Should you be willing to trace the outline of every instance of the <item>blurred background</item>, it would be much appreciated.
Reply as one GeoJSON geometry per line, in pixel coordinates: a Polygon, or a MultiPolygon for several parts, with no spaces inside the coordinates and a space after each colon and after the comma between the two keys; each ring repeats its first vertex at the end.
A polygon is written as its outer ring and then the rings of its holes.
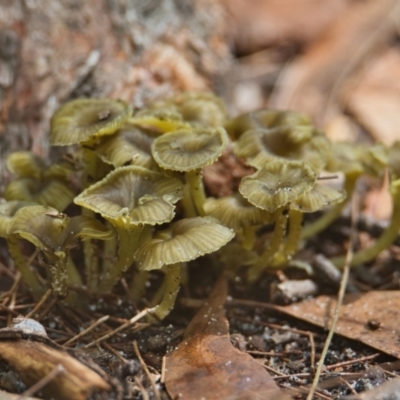
{"type": "MultiPolygon", "coordinates": [[[[49,0],[0,0],[0,161],[12,150],[28,148],[44,158],[50,153],[47,138],[50,116],[61,103],[74,97],[91,96],[107,96],[125,99],[140,107],[148,101],[182,90],[212,90],[225,99],[232,115],[264,107],[299,110],[310,114],[316,125],[324,130],[332,140],[364,141],[380,141],[389,144],[400,137],[400,91],[399,6],[396,0],[151,0],[144,1],[118,0],[65,0],[57,2],[49,0]]],[[[4,165],[0,162],[0,176],[6,177],[4,165]]]]}

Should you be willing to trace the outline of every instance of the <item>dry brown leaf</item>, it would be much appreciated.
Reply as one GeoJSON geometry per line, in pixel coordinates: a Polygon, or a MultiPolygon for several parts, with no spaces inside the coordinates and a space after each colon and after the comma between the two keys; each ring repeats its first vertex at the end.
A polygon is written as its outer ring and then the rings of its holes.
{"type": "Polygon", "coordinates": [[[165,381],[168,392],[172,398],[177,398],[196,400],[204,399],[211,400],[215,399],[234,400],[274,400],[278,399],[287,400],[291,397],[279,389],[272,378],[262,366],[249,355],[233,347],[229,340],[228,323],[224,315],[223,305],[227,296],[227,285],[226,280],[223,276],[215,286],[208,300],[196,315],[186,329],[183,342],[172,352],[166,356],[165,381]]]}
{"type": "MultiPolygon", "coordinates": [[[[96,393],[103,393],[107,397],[105,393],[111,391],[112,386],[95,371],[72,356],[66,351],[46,337],[45,331],[40,329],[41,325],[33,320],[25,319],[13,327],[0,329],[0,359],[4,360],[8,365],[18,373],[24,383],[29,387],[50,374],[58,367],[62,366],[62,372],[58,374],[41,390],[47,398],[56,398],[62,400],[84,400],[96,393]]],[[[96,371],[100,368],[96,366],[96,371]]]]}
{"type": "MultiPolygon", "coordinates": [[[[372,347],[380,351],[391,355],[400,359],[400,350],[399,346],[400,328],[399,322],[400,318],[400,291],[371,291],[366,293],[350,293],[345,296],[344,303],[340,310],[340,315],[335,333],[360,342],[372,347]]],[[[321,296],[309,300],[279,308],[284,313],[324,328],[329,328],[334,310],[336,306],[336,298],[328,296],[321,296]]]]}
{"type": "Polygon", "coordinates": [[[390,145],[396,140],[400,140],[400,104],[399,100],[400,94],[400,51],[394,47],[382,52],[378,58],[370,62],[365,66],[363,75],[357,77],[356,85],[352,84],[346,89],[347,105],[348,109],[376,140],[384,143],[390,145]]]}
{"type": "Polygon", "coordinates": [[[380,46],[382,42],[388,39],[395,29],[394,21],[389,17],[394,10],[395,0],[382,0],[380,1],[361,1],[353,2],[347,9],[345,13],[332,24],[320,38],[315,42],[283,72],[278,86],[270,105],[271,107],[295,109],[306,112],[316,120],[321,122],[327,110],[329,96],[336,93],[346,77],[364,60],[366,55],[380,46]]]}
{"type": "Polygon", "coordinates": [[[222,0],[229,12],[231,24],[230,28],[235,42],[235,46],[239,52],[249,53],[273,44],[289,41],[299,43],[308,42],[325,30],[327,25],[340,16],[347,6],[349,0],[260,0],[222,0]]]}
{"type": "Polygon", "coordinates": [[[39,398],[35,397],[27,396],[21,397],[21,395],[9,393],[2,390],[0,390],[0,399],[3,400],[40,400],[39,398]]]}

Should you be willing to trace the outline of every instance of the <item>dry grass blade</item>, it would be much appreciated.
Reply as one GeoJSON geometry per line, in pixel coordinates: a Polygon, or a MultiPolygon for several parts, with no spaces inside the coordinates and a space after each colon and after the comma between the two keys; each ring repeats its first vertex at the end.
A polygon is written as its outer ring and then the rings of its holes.
{"type": "Polygon", "coordinates": [[[156,400],[161,400],[160,394],[158,389],[157,388],[154,380],[148,368],[141,355],[136,341],[133,341],[133,346],[135,353],[138,358],[140,363],[146,374],[149,380],[154,391],[154,394],[156,398],[156,400]]]}
{"type": "Polygon", "coordinates": [[[60,364],[58,364],[54,369],[24,392],[21,394],[21,398],[23,398],[26,396],[30,396],[34,394],[40,390],[60,374],[65,372],[65,368],[60,364]]]}
{"type": "Polygon", "coordinates": [[[120,326],[114,330],[101,337],[90,343],[85,346],[84,347],[84,348],[88,348],[98,344],[105,340],[109,339],[117,333],[123,330],[132,325],[148,314],[148,310],[144,309],[139,313],[128,321],[120,326]]]}
{"type": "Polygon", "coordinates": [[[316,391],[326,356],[336,328],[340,313],[340,308],[343,302],[344,297],[348,281],[350,270],[350,265],[353,255],[353,245],[356,239],[356,229],[355,227],[356,215],[358,215],[358,197],[356,193],[352,199],[351,228],[349,248],[346,255],[346,259],[341,282],[340,285],[337,302],[331,326],[323,348],[314,379],[309,393],[306,400],[312,400],[315,392],[316,391]]]}
{"type": "Polygon", "coordinates": [[[68,340],[63,346],[65,347],[76,341],[84,336],[98,326],[109,319],[109,315],[106,315],[96,321],[91,325],[77,335],[68,340]]]}
{"type": "Polygon", "coordinates": [[[35,306],[25,317],[25,318],[29,318],[33,316],[42,306],[47,300],[52,293],[53,292],[52,289],[48,289],[46,292],[35,306]]]}

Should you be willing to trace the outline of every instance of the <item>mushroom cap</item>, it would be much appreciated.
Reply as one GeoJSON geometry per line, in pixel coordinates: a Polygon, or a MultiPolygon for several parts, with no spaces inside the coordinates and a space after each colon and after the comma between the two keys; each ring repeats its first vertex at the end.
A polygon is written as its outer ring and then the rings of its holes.
{"type": "Polygon", "coordinates": [[[207,198],[204,205],[204,210],[206,214],[219,220],[223,225],[235,230],[239,229],[246,226],[265,224],[272,222],[272,215],[266,211],[259,208],[255,207],[238,193],[232,195],[219,198],[207,198]]]}
{"type": "Polygon", "coordinates": [[[87,98],[73,100],[60,107],[54,114],[51,119],[50,141],[52,145],[58,145],[62,146],[85,142],[98,137],[112,134],[118,130],[129,117],[132,113],[132,107],[124,101],[109,99],[88,99],[87,98]]]}
{"type": "Polygon", "coordinates": [[[75,194],[63,180],[52,178],[39,180],[32,178],[21,178],[9,183],[2,196],[9,201],[15,200],[24,201],[31,201],[46,206],[50,206],[62,211],[70,204],[75,196],[75,194]]]}
{"type": "Polygon", "coordinates": [[[118,168],[110,173],[102,180],[89,187],[74,199],[75,203],[98,213],[113,224],[124,229],[141,224],[155,225],[171,221],[174,216],[175,203],[183,197],[183,183],[178,179],[169,177],[164,174],[146,169],[139,166],[127,166],[118,168]]]}
{"type": "Polygon", "coordinates": [[[65,257],[65,251],[74,239],[79,237],[83,239],[90,238],[102,240],[107,240],[114,237],[114,232],[107,228],[98,221],[93,218],[86,216],[69,217],[53,208],[37,205],[22,207],[15,214],[9,228],[9,235],[18,235],[22,238],[28,240],[41,250],[45,252],[48,256],[65,257]]]}
{"type": "Polygon", "coordinates": [[[175,110],[167,108],[165,109],[159,109],[145,108],[136,113],[130,120],[131,123],[157,132],[164,133],[173,131],[181,129],[189,129],[190,125],[184,121],[181,114],[175,110]]]}
{"type": "Polygon", "coordinates": [[[275,212],[280,207],[285,206],[301,195],[309,191],[313,188],[316,181],[316,175],[311,168],[307,164],[297,161],[282,161],[273,161],[267,164],[255,173],[242,179],[239,187],[239,191],[250,203],[271,213],[275,212]]]}
{"type": "Polygon", "coordinates": [[[151,153],[151,143],[153,142],[154,138],[145,132],[145,130],[139,127],[129,123],[127,123],[113,135],[101,138],[94,148],[95,153],[105,162],[111,164],[115,167],[118,167],[129,164],[134,165],[138,165],[149,168],[154,163],[151,153]]]}
{"type": "Polygon", "coordinates": [[[227,115],[227,111],[225,105],[222,100],[210,92],[194,93],[190,93],[190,92],[179,95],[175,98],[175,102],[179,105],[179,111],[182,115],[185,121],[193,123],[198,123],[204,126],[208,126],[217,127],[223,125],[227,115]]]}
{"type": "Polygon", "coordinates": [[[185,172],[201,168],[214,162],[221,155],[228,143],[228,138],[224,128],[201,128],[190,130],[180,130],[159,136],[152,144],[152,153],[155,160],[160,167],[171,170],[185,172]]]}
{"type": "Polygon", "coordinates": [[[15,214],[19,209],[27,206],[36,205],[34,202],[20,201],[10,201],[6,202],[0,202],[0,237],[7,237],[8,233],[9,226],[15,214]]]}
{"type": "Polygon", "coordinates": [[[139,247],[135,254],[139,269],[144,270],[148,270],[159,269],[166,265],[190,261],[209,253],[215,252],[231,240],[235,235],[232,230],[221,225],[215,219],[208,217],[194,217],[180,220],[171,224],[167,229],[160,231],[155,234],[154,238],[146,242],[139,247]]]}
{"type": "Polygon", "coordinates": [[[243,133],[233,146],[233,150],[236,156],[242,158],[246,159],[248,164],[257,168],[261,167],[267,163],[277,158],[281,159],[298,160],[305,162],[309,165],[316,171],[322,170],[326,163],[326,158],[329,153],[329,142],[323,133],[317,130],[311,125],[285,125],[268,128],[268,129],[263,128],[249,130],[243,133]]]}
{"type": "Polygon", "coordinates": [[[290,208],[298,210],[305,213],[310,213],[318,211],[344,201],[346,197],[346,193],[343,191],[339,191],[335,189],[325,185],[318,183],[316,183],[313,188],[309,191],[301,195],[295,199],[290,203],[290,208]]]}
{"type": "Polygon", "coordinates": [[[284,126],[312,126],[311,120],[306,114],[299,112],[264,109],[260,109],[247,113],[241,115],[228,121],[225,127],[230,136],[237,139],[245,132],[252,129],[281,127],[284,126]]]}
{"type": "Polygon", "coordinates": [[[29,178],[40,179],[45,168],[45,165],[42,159],[35,155],[31,152],[27,151],[18,151],[9,154],[7,158],[6,165],[8,170],[12,173],[16,175],[20,178],[29,178]]]}
{"type": "Polygon", "coordinates": [[[327,162],[326,169],[328,171],[334,172],[341,171],[346,175],[350,175],[359,176],[364,172],[364,168],[358,156],[358,150],[357,146],[351,143],[345,142],[334,142],[331,146],[332,150],[327,162]]]}

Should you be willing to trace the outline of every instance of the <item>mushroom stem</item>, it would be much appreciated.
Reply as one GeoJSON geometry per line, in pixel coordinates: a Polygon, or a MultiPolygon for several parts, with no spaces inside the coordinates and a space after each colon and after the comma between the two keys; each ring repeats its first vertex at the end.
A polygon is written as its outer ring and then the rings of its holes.
{"type": "MultiPolygon", "coordinates": [[[[372,246],[357,252],[353,255],[350,266],[353,266],[369,262],[378,256],[380,252],[390,246],[398,236],[400,227],[400,180],[397,180],[399,188],[394,188],[394,193],[392,193],[393,203],[393,210],[390,224],[372,246]]],[[[343,268],[345,261],[345,256],[341,256],[331,259],[332,263],[338,267],[343,268]]]]}
{"type": "MultiPolygon", "coordinates": [[[[115,235],[113,238],[104,241],[103,247],[103,251],[102,264],[103,271],[107,271],[111,269],[115,262],[117,254],[117,238],[115,235]]],[[[92,281],[92,285],[89,285],[88,281],[88,287],[89,291],[93,291],[97,289],[98,283],[98,273],[96,279],[92,281]]],[[[111,223],[107,221],[106,224],[109,229],[114,229],[111,223]]]]}
{"type": "Polygon", "coordinates": [[[273,259],[272,265],[275,267],[281,266],[291,260],[293,254],[297,251],[299,243],[301,237],[303,214],[300,210],[291,209],[289,213],[289,231],[282,251],[276,254],[273,259]]]}
{"type": "Polygon", "coordinates": [[[66,265],[67,273],[67,280],[69,285],[80,286],[82,286],[82,279],[71,256],[68,256],[66,265]]]}
{"type": "Polygon", "coordinates": [[[7,237],[7,241],[9,252],[18,270],[21,274],[22,279],[32,292],[34,297],[38,298],[43,295],[44,289],[37,276],[31,269],[28,264],[20,249],[17,238],[12,236],[7,237]]]}
{"type": "Polygon", "coordinates": [[[137,227],[124,229],[119,227],[116,227],[118,238],[118,256],[116,262],[105,271],[105,277],[100,283],[98,289],[98,293],[110,293],[115,284],[117,283],[121,276],[132,264],[134,259],[134,255],[139,243],[143,227],[139,225],[137,227]]]}
{"type": "Polygon", "coordinates": [[[51,276],[51,283],[54,293],[60,298],[64,299],[68,294],[67,280],[68,276],[67,269],[67,258],[68,256],[64,254],[63,256],[58,256],[54,259],[49,259],[49,269],[51,276]]]}
{"type": "Polygon", "coordinates": [[[271,241],[263,252],[258,258],[256,262],[250,267],[248,276],[249,282],[253,282],[258,279],[263,270],[267,267],[271,259],[279,249],[281,243],[283,239],[287,224],[288,215],[288,211],[286,207],[279,207],[274,213],[274,229],[271,241]]]}
{"type": "Polygon", "coordinates": [[[142,298],[146,288],[146,284],[148,279],[149,274],[148,271],[135,270],[133,276],[132,280],[129,287],[130,298],[136,303],[142,298]]]}
{"type": "Polygon", "coordinates": [[[185,185],[184,188],[184,194],[182,200],[182,204],[184,209],[185,215],[185,217],[189,218],[193,218],[197,216],[198,214],[194,205],[193,202],[192,196],[190,192],[190,188],[189,185],[185,185]]]}
{"type": "Polygon", "coordinates": [[[149,309],[149,314],[158,320],[164,319],[171,311],[175,303],[176,298],[179,291],[181,278],[181,263],[175,263],[163,267],[162,269],[165,274],[165,280],[163,286],[165,285],[165,290],[161,302],[156,306],[149,309]]]}
{"type": "Polygon", "coordinates": [[[247,225],[243,227],[243,239],[242,246],[244,250],[252,250],[256,239],[256,232],[258,227],[256,226],[251,226],[247,225]]]}
{"type": "MultiPolygon", "coordinates": [[[[334,221],[339,217],[346,203],[346,198],[345,200],[337,204],[319,218],[314,222],[304,227],[301,236],[302,239],[307,239],[315,235],[324,230],[334,221]]],[[[346,194],[347,199],[351,198],[353,192],[359,175],[358,173],[356,176],[351,175],[346,177],[344,187],[346,194]]]]}
{"type": "Polygon", "coordinates": [[[189,186],[191,195],[199,216],[204,216],[205,214],[203,206],[206,199],[202,177],[202,169],[195,169],[197,170],[188,171],[186,174],[187,181],[189,186]]]}

